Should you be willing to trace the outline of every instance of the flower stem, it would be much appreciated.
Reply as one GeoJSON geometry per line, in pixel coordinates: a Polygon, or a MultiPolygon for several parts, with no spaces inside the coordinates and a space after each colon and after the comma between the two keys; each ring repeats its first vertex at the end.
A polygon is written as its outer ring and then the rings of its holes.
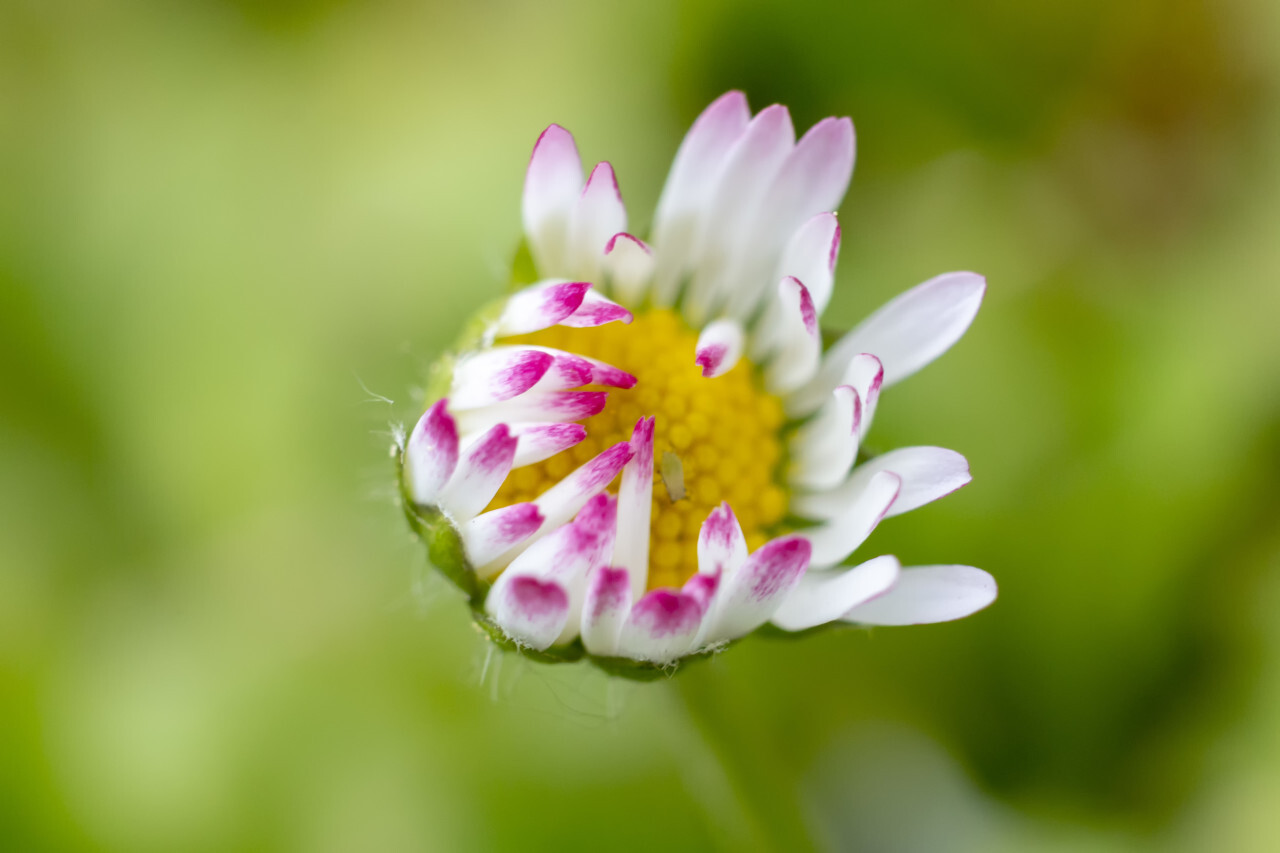
{"type": "MultiPolygon", "coordinates": [[[[762,850],[809,851],[817,849],[801,807],[794,763],[782,750],[786,733],[772,730],[768,714],[758,707],[759,693],[745,691],[740,681],[730,678],[714,662],[673,681],[673,685],[695,729],[716,759],[750,824],[752,847],[762,850]]],[[[739,834],[745,828],[735,827],[739,834]]]]}

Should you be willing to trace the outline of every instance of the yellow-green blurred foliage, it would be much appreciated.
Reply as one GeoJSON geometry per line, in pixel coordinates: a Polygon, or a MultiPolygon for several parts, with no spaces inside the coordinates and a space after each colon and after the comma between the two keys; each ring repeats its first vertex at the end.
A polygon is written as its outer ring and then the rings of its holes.
{"type": "Polygon", "coordinates": [[[1280,844],[1280,240],[1280,7],[1270,0],[910,0],[903,2],[420,3],[407,0],[2,0],[0,25],[0,849],[18,851],[347,851],[561,849],[1172,850],[1276,850],[1280,844]],[[987,274],[990,295],[970,334],[940,362],[884,396],[872,444],[944,444],[969,456],[976,481],[952,498],[885,524],[866,547],[913,563],[966,562],[992,571],[1003,592],[993,608],[960,624],[752,641],[665,684],[612,684],[594,671],[487,656],[456,596],[430,574],[391,502],[388,424],[411,418],[423,368],[473,308],[497,292],[518,233],[522,171],[535,136],[551,120],[572,128],[587,160],[611,159],[641,234],[682,131],[705,103],[729,87],[790,104],[801,129],[827,114],[852,114],[859,131],[859,166],[842,212],[845,240],[829,325],[845,327],[897,292],[945,269],[987,274]]]}

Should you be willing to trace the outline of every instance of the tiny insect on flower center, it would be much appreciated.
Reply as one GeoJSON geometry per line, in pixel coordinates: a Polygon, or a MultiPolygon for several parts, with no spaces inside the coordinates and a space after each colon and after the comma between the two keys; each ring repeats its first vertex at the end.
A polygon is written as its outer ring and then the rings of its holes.
{"type": "Polygon", "coordinates": [[[606,408],[584,422],[589,435],[580,444],[551,458],[513,471],[488,508],[492,509],[534,499],[579,466],[614,443],[627,440],[640,417],[655,415],[654,484],[650,527],[649,588],[680,585],[697,571],[697,540],[703,520],[722,501],[729,502],[753,551],[765,543],[784,517],[788,501],[778,475],[782,459],[783,408],[778,399],[762,390],[759,375],[745,358],[719,378],[704,378],[694,360],[698,335],[671,310],[652,310],[637,314],[630,325],[615,323],[587,329],[556,326],[508,342],[550,347],[604,361],[635,375],[638,383],[630,390],[610,389],[606,408]],[[683,495],[677,482],[682,474],[683,495]]]}

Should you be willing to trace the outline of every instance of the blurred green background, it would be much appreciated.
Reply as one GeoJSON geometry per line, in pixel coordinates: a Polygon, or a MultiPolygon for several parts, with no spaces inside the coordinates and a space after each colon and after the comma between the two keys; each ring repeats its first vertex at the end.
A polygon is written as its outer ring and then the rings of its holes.
{"type": "Polygon", "coordinates": [[[0,849],[18,851],[375,851],[479,849],[1234,850],[1280,850],[1280,109],[1280,6],[1269,0],[916,0],[872,3],[578,2],[431,4],[398,0],[0,0],[0,849]],[[754,107],[787,102],[800,130],[829,113],[854,116],[860,159],[842,213],[845,240],[829,325],[846,327],[895,293],[946,269],[987,274],[990,295],[970,334],[940,362],[885,396],[871,443],[953,446],[970,458],[976,482],[950,499],[883,525],[862,553],[983,566],[998,578],[1002,596],[992,609],[961,623],[780,641],[754,639],[666,684],[614,683],[584,666],[546,667],[488,653],[456,597],[428,572],[392,501],[388,425],[414,417],[412,388],[463,319],[501,286],[518,233],[522,172],[534,138],[552,120],[573,129],[586,160],[611,159],[641,234],[683,130],[705,104],[729,87],[745,88],[754,107]]]}

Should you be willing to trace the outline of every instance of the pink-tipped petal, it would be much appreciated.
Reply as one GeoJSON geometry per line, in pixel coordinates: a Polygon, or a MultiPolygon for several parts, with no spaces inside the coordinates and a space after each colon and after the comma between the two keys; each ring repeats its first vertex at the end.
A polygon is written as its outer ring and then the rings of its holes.
{"type": "Polygon", "coordinates": [[[705,614],[710,606],[720,586],[721,575],[718,573],[710,574],[698,572],[689,578],[681,589],[682,594],[692,598],[697,602],[700,609],[705,614]]]}
{"type": "Polygon", "coordinates": [[[547,521],[544,529],[560,525],[576,514],[590,499],[604,490],[622,470],[633,454],[630,443],[620,441],[577,469],[535,500],[547,521]]]}
{"type": "Polygon", "coordinates": [[[498,424],[489,430],[462,455],[454,474],[440,494],[439,504],[457,520],[469,519],[477,515],[492,500],[511,469],[518,442],[505,424],[498,424]]]}
{"type": "Polygon", "coordinates": [[[776,279],[791,275],[804,282],[810,291],[817,312],[820,316],[829,301],[833,287],[836,262],[841,239],[841,230],[835,214],[830,212],[824,212],[812,217],[795,232],[783,253],[777,268],[776,279]]]}
{"type": "Polygon", "coordinates": [[[591,384],[622,389],[631,389],[638,383],[636,376],[604,362],[594,359],[587,359],[591,367],[591,384]]]}
{"type": "Polygon", "coordinates": [[[854,356],[845,372],[842,384],[851,386],[856,389],[862,402],[862,410],[858,428],[859,439],[865,438],[874,417],[883,383],[884,373],[882,363],[876,356],[869,353],[864,353],[854,356]]]}
{"type": "Polygon", "coordinates": [[[613,558],[614,565],[628,570],[631,580],[633,598],[638,599],[644,592],[648,577],[650,526],[653,483],[653,442],[655,418],[640,418],[634,429],[628,445],[631,455],[623,470],[618,496],[619,523],[613,558]]]}
{"type": "Polygon", "coordinates": [[[534,388],[538,391],[563,390],[575,389],[592,383],[592,363],[582,356],[558,350],[538,347],[540,351],[551,358],[551,364],[546,374],[534,388]]]}
{"type": "Polygon", "coordinates": [[[404,462],[410,497],[417,505],[434,505],[440,492],[453,474],[458,463],[459,443],[457,425],[447,409],[448,399],[441,399],[431,406],[420,419],[409,437],[404,455],[404,462]]]}
{"type": "Polygon", "coordinates": [[[633,388],[637,381],[635,376],[603,361],[551,348],[533,347],[539,351],[549,355],[553,360],[546,374],[534,387],[534,391],[575,389],[588,385],[597,385],[625,389],[633,388]]]}
{"type": "Polygon", "coordinates": [[[793,535],[772,540],[750,556],[740,569],[724,581],[703,641],[713,643],[746,635],[768,620],[801,580],[811,560],[811,545],[806,539],[793,535]]]}
{"type": "Polygon", "coordinates": [[[708,324],[699,335],[695,355],[695,363],[700,367],[703,378],[711,378],[719,376],[727,372],[735,366],[742,354],[744,346],[744,335],[742,327],[738,322],[728,319],[721,319],[708,324]]]}
{"type": "Polygon", "coordinates": [[[823,490],[833,488],[845,480],[856,458],[864,409],[861,397],[855,388],[845,385],[834,389],[831,397],[815,418],[797,429],[789,441],[790,459],[788,478],[791,485],[802,489],[823,490]]]}
{"type": "Polygon", "coordinates": [[[673,303],[683,276],[695,263],[697,237],[711,197],[720,179],[728,155],[749,124],[751,117],[745,94],[731,90],[705,109],[686,135],[677,153],[656,210],[653,231],[655,245],[660,247],[661,264],[655,280],[655,302],[661,306],[673,303]]]}
{"type": "Polygon", "coordinates": [[[952,493],[970,482],[971,478],[968,462],[960,453],[940,447],[921,446],[896,449],[874,457],[856,468],[847,480],[829,491],[793,494],[792,509],[799,515],[810,518],[829,520],[837,517],[866,491],[875,475],[889,470],[901,478],[900,492],[885,517],[898,515],[917,508],[952,493]]]}
{"type": "Polygon", "coordinates": [[[499,577],[486,601],[486,608],[508,637],[520,644],[536,650],[547,649],[563,631],[569,619],[570,611],[569,594],[561,584],[552,580],[545,581],[529,575],[504,575],[499,577]]]}
{"type": "Polygon", "coordinates": [[[512,574],[526,574],[543,578],[554,578],[569,588],[579,584],[590,570],[606,561],[611,550],[615,534],[616,500],[607,494],[597,494],[585,502],[574,521],[557,526],[518,555],[511,561],[506,571],[512,574]]]}
{"type": "Polygon", "coordinates": [[[692,651],[694,642],[702,621],[703,610],[696,596],[669,589],[657,589],[647,593],[634,605],[623,624],[619,640],[619,653],[630,658],[661,664],[668,663],[692,651]]]}
{"type": "Polygon", "coordinates": [[[591,498],[578,513],[574,522],[577,527],[596,540],[599,553],[595,556],[593,565],[611,555],[616,534],[617,498],[604,492],[591,498]]]}
{"type": "Polygon", "coordinates": [[[936,623],[963,618],[986,607],[994,601],[998,592],[995,580],[983,570],[967,566],[942,565],[906,568],[902,570],[895,585],[885,594],[851,609],[843,615],[844,621],[872,625],[908,625],[936,623]]]}
{"type": "Polygon", "coordinates": [[[565,423],[585,419],[601,412],[607,403],[608,392],[580,391],[531,391],[512,400],[486,407],[459,413],[459,422],[468,433],[486,429],[498,423],[545,422],[565,423]]]}
{"type": "Polygon", "coordinates": [[[570,218],[582,189],[582,166],[573,137],[567,130],[553,123],[541,134],[533,150],[525,180],[522,208],[524,229],[539,272],[545,276],[565,275],[570,218]]]}
{"type": "Polygon", "coordinates": [[[880,556],[850,569],[835,569],[827,571],[808,571],[770,618],[775,625],[789,631],[804,630],[842,618],[854,608],[883,594],[892,587],[899,576],[899,562],[893,556],[880,556]]]}
{"type": "Polygon", "coordinates": [[[568,263],[573,275],[595,281],[600,277],[605,247],[612,236],[627,229],[627,214],[612,166],[607,162],[600,162],[592,171],[585,187],[575,204],[570,218],[569,251],[568,263]]]}
{"type": "Polygon", "coordinates": [[[591,289],[586,293],[580,306],[571,315],[560,321],[560,325],[579,328],[594,327],[617,321],[629,324],[633,321],[633,315],[629,310],[591,289]]]}
{"type": "Polygon", "coordinates": [[[513,469],[543,461],[560,452],[580,443],[587,435],[586,427],[580,424],[570,423],[524,423],[511,425],[512,434],[518,439],[516,452],[512,464],[513,469]]]}
{"type": "Polygon", "coordinates": [[[869,352],[856,353],[851,350],[847,335],[826,354],[812,379],[789,396],[784,403],[788,415],[799,418],[809,415],[823,404],[837,385],[849,385],[858,390],[865,404],[860,432],[864,438],[871,425],[880,394],[885,384],[885,371],[880,358],[869,352]]]}
{"type": "Polygon", "coordinates": [[[655,263],[652,253],[646,243],[623,231],[614,235],[605,246],[602,266],[612,294],[624,304],[635,306],[640,303],[652,277],[655,263]]]}
{"type": "Polygon", "coordinates": [[[481,514],[463,524],[460,528],[460,535],[469,561],[475,567],[486,567],[498,556],[524,542],[540,528],[544,520],[536,505],[531,503],[519,503],[481,514]]]}
{"type": "Polygon", "coordinates": [[[608,657],[618,654],[618,642],[621,629],[632,605],[631,582],[627,569],[601,566],[588,576],[582,615],[581,634],[584,646],[590,654],[608,657]]]}
{"type": "Polygon", "coordinates": [[[782,313],[780,343],[765,372],[765,386],[771,393],[785,394],[809,381],[817,368],[821,352],[821,339],[813,302],[805,286],[797,279],[788,276],[778,284],[778,299],[771,309],[782,313]]]}
{"type": "Polygon", "coordinates": [[[464,356],[455,367],[450,395],[451,404],[455,410],[476,408],[511,399],[530,390],[547,374],[555,361],[551,355],[534,349],[519,347],[497,347],[464,356]]]}
{"type": "Polygon", "coordinates": [[[863,492],[837,516],[830,521],[797,532],[813,544],[812,565],[816,567],[829,567],[841,563],[863,543],[890,509],[899,492],[901,479],[893,472],[881,471],[874,475],[863,492]]]}
{"type": "Polygon", "coordinates": [[[589,282],[549,281],[531,285],[512,294],[508,297],[495,329],[496,337],[515,336],[542,330],[560,323],[575,313],[582,305],[591,286],[589,282]]]}
{"type": "Polygon", "coordinates": [[[608,494],[597,494],[587,501],[572,523],[563,524],[532,544],[510,562],[502,577],[530,576],[545,581],[555,581],[567,593],[569,617],[552,643],[558,645],[570,642],[579,632],[588,574],[593,570],[607,563],[615,536],[616,500],[608,494]]]}
{"type": "Polygon", "coordinates": [[[728,576],[736,572],[747,559],[747,544],[738,520],[727,502],[723,502],[709,513],[701,528],[697,545],[699,573],[728,576]]]}

